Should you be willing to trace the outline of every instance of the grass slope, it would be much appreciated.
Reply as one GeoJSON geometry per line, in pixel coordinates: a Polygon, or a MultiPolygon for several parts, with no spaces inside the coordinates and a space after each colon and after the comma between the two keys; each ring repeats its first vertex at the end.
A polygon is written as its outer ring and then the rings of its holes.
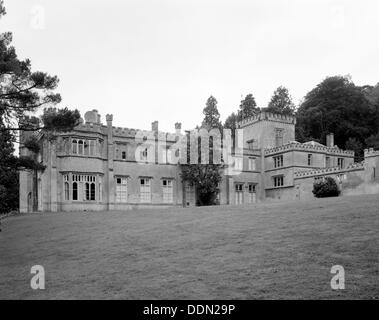
{"type": "Polygon", "coordinates": [[[222,299],[299,299],[304,298],[319,299],[364,298],[371,299],[379,297],[379,195],[371,195],[293,202],[265,203],[254,206],[227,206],[200,208],[180,208],[118,212],[36,214],[11,217],[3,221],[3,230],[0,234],[0,298],[33,299],[57,298],[64,299],[222,299]],[[46,274],[46,289],[34,291],[30,287],[30,268],[37,264],[44,266],[46,274]],[[346,290],[335,291],[330,288],[331,267],[338,264],[345,267],[346,290]]]}

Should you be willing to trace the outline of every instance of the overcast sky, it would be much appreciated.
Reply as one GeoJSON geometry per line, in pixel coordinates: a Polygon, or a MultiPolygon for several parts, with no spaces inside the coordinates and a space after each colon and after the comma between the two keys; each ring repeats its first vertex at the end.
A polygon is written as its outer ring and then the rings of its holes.
{"type": "Polygon", "coordinates": [[[252,92],[259,107],[266,107],[274,90],[282,84],[288,88],[296,104],[318,83],[328,76],[350,74],[357,85],[376,84],[379,80],[378,58],[379,54],[379,1],[277,0],[224,1],[138,0],[38,0],[5,0],[7,14],[0,22],[0,30],[13,32],[15,47],[20,58],[31,58],[33,70],[47,71],[60,77],[59,91],[63,97],[62,106],[79,109],[82,114],[89,109],[98,109],[104,123],[107,112],[114,114],[114,125],[132,128],[149,129],[152,121],[159,120],[160,130],[174,131],[174,122],[183,122],[183,129],[190,129],[201,122],[203,108],[208,97],[213,94],[217,99],[222,120],[238,108],[242,96],[252,92]]]}

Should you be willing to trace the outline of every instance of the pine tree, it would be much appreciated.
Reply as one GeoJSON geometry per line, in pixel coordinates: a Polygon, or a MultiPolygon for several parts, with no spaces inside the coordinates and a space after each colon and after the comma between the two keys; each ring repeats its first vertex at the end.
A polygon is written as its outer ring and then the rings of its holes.
{"type": "Polygon", "coordinates": [[[260,108],[257,107],[254,96],[251,94],[249,94],[241,101],[238,114],[238,120],[241,120],[252,116],[260,112],[260,108]]]}
{"type": "Polygon", "coordinates": [[[203,110],[204,118],[202,122],[202,127],[208,129],[217,128],[221,129],[222,127],[220,120],[220,114],[217,107],[217,99],[212,96],[210,96],[206,102],[206,106],[203,110]]]}
{"type": "Polygon", "coordinates": [[[290,95],[287,88],[280,86],[275,91],[269,103],[267,108],[264,110],[267,112],[276,113],[286,115],[294,115],[295,111],[295,106],[293,103],[290,95]]]}

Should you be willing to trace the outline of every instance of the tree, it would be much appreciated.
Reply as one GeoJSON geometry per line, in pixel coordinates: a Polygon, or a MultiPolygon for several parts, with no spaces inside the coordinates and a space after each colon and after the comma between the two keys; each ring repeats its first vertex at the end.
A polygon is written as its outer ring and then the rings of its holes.
{"type": "Polygon", "coordinates": [[[195,187],[197,196],[197,205],[201,206],[208,205],[213,205],[217,204],[216,201],[219,190],[219,184],[222,179],[221,173],[221,169],[220,165],[210,164],[191,164],[187,165],[183,165],[181,175],[182,180],[186,182],[195,187]]]}
{"type": "Polygon", "coordinates": [[[323,180],[315,182],[313,186],[313,194],[318,198],[331,197],[335,197],[340,195],[340,190],[335,180],[331,177],[325,177],[323,180]]]}
{"type": "Polygon", "coordinates": [[[287,88],[280,86],[275,91],[269,103],[267,108],[264,111],[268,112],[281,114],[285,115],[289,115],[293,116],[295,112],[295,106],[292,101],[292,99],[289,93],[287,88]]]}
{"type": "Polygon", "coordinates": [[[375,134],[377,135],[372,135],[365,140],[367,149],[368,148],[374,148],[375,150],[379,150],[379,133],[375,134]]]}
{"type": "Polygon", "coordinates": [[[220,120],[220,115],[217,106],[217,99],[212,96],[210,96],[206,102],[206,106],[203,110],[204,118],[202,122],[202,127],[207,129],[209,130],[213,128],[217,128],[221,129],[222,127],[220,120]]]}
{"type": "Polygon", "coordinates": [[[356,87],[348,76],[336,76],[326,78],[306,95],[304,100],[297,112],[296,139],[301,142],[312,139],[325,143],[327,133],[333,132],[335,137],[335,142],[338,146],[343,147],[349,138],[354,138],[365,146],[365,139],[371,135],[376,133],[377,127],[377,116],[376,109],[367,98],[361,87],[356,87]]]}
{"type": "MultiPolygon", "coordinates": [[[[80,115],[77,110],[72,111],[67,108],[57,110],[54,106],[61,101],[60,95],[54,92],[59,82],[57,76],[51,76],[43,72],[31,70],[31,63],[29,59],[21,60],[17,57],[15,48],[11,44],[13,35],[9,32],[0,34],[0,151],[0,213],[18,208],[18,177],[17,170],[27,168],[36,171],[45,169],[36,161],[36,157],[15,157],[13,144],[16,140],[16,131],[35,131],[42,130],[53,139],[55,132],[70,130],[79,123],[80,115]],[[34,121],[30,121],[30,117],[25,116],[30,113],[37,111],[40,107],[45,107],[41,120],[42,126],[36,125],[34,121]]],[[[0,18],[6,13],[2,0],[0,0],[0,18]]],[[[31,141],[23,141],[28,148],[38,147],[31,141]]],[[[31,154],[36,154],[36,149],[31,154]]]]}
{"type": "Polygon", "coordinates": [[[355,138],[350,138],[346,141],[345,148],[346,150],[350,150],[354,151],[355,154],[354,159],[355,162],[360,162],[364,159],[364,155],[363,150],[364,149],[363,145],[360,141],[355,138]]]}
{"type": "Polygon", "coordinates": [[[241,101],[238,114],[238,119],[239,121],[243,119],[248,118],[259,113],[261,109],[257,107],[254,96],[251,94],[249,94],[241,101]]]}
{"type": "MultiPolygon", "coordinates": [[[[29,59],[21,60],[17,56],[15,48],[11,46],[12,38],[12,33],[8,32],[0,34],[0,117],[2,120],[2,131],[7,130],[38,130],[42,128],[29,127],[28,123],[22,122],[24,118],[25,114],[36,111],[41,107],[48,107],[45,111],[43,119],[45,124],[53,124],[55,127],[48,126],[43,129],[50,130],[72,129],[78,123],[80,116],[78,111],[71,111],[66,108],[60,111],[48,108],[57,104],[61,101],[61,97],[59,93],[55,93],[59,80],[57,76],[51,76],[44,72],[31,70],[31,62],[29,59]]],[[[6,13],[2,0],[0,0],[0,18],[6,13]]]]}

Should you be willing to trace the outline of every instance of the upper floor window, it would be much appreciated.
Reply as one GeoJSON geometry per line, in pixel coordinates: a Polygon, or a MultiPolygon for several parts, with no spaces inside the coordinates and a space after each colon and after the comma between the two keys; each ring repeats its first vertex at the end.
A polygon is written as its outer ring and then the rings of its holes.
{"type": "Polygon", "coordinates": [[[308,154],[307,159],[308,166],[311,166],[312,164],[312,154],[308,154]]]}
{"type": "Polygon", "coordinates": [[[274,163],[274,168],[282,167],[283,165],[283,155],[281,155],[279,156],[273,157],[274,163]]]}
{"type": "Polygon", "coordinates": [[[146,148],[141,151],[140,152],[140,161],[147,161],[148,155],[148,148],[146,148]]]}
{"type": "Polygon", "coordinates": [[[77,139],[73,139],[72,142],[72,152],[73,154],[84,155],[94,155],[95,151],[95,140],[77,139]]]}
{"type": "Polygon", "coordinates": [[[280,128],[276,128],[275,131],[275,146],[278,147],[283,145],[283,141],[284,129],[280,128]]]}
{"type": "Polygon", "coordinates": [[[122,159],[125,160],[126,160],[126,151],[122,151],[121,156],[122,159]]]}
{"type": "Polygon", "coordinates": [[[241,157],[237,157],[235,158],[235,162],[234,166],[235,170],[243,170],[243,158],[241,157]]]}
{"type": "Polygon", "coordinates": [[[284,177],[282,174],[281,176],[277,176],[273,177],[274,182],[274,186],[276,187],[283,186],[284,184],[284,177]]]}
{"type": "Polygon", "coordinates": [[[248,161],[248,170],[253,171],[257,170],[256,169],[256,158],[249,158],[248,161]]]}
{"type": "Polygon", "coordinates": [[[340,168],[344,168],[344,158],[339,158],[337,159],[338,163],[338,167],[340,168]]]}
{"type": "Polygon", "coordinates": [[[328,169],[330,166],[330,157],[326,157],[325,160],[325,165],[328,169]]]}

